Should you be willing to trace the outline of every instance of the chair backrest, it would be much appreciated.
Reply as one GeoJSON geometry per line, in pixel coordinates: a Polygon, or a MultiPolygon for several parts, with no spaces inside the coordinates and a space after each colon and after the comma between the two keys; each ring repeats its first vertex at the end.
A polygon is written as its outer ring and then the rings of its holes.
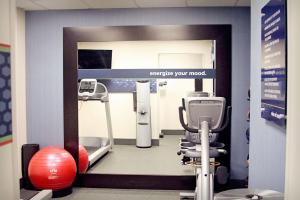
{"type": "Polygon", "coordinates": [[[221,97],[195,97],[191,96],[193,97],[187,97],[184,99],[186,111],[186,115],[187,121],[188,126],[192,128],[197,129],[199,128],[199,122],[203,121],[205,120],[209,122],[210,128],[211,129],[213,129],[220,128],[222,124],[226,102],[225,98],[221,97]]]}

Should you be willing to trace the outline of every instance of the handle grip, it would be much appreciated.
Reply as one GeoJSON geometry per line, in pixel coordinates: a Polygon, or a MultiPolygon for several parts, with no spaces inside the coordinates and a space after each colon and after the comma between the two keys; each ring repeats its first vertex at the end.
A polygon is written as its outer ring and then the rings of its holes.
{"type": "Polygon", "coordinates": [[[184,108],[182,106],[180,107],[179,108],[179,116],[180,122],[183,128],[188,131],[194,133],[198,133],[198,129],[194,129],[187,126],[189,125],[185,124],[184,120],[183,113],[184,108]]]}
{"type": "Polygon", "coordinates": [[[230,122],[232,108],[233,107],[229,106],[228,105],[226,113],[226,117],[225,122],[222,127],[216,129],[212,129],[211,132],[217,133],[221,132],[226,129],[230,122]]]}

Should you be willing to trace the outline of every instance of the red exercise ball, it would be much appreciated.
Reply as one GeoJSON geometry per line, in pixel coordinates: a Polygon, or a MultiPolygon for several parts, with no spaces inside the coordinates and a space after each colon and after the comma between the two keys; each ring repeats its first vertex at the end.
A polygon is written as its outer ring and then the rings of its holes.
{"type": "Polygon", "coordinates": [[[89,165],[88,153],[84,146],[83,145],[79,145],[79,173],[85,173],[89,165]]]}
{"type": "Polygon", "coordinates": [[[38,189],[47,189],[58,190],[67,188],[71,186],[75,179],[76,175],[76,170],[77,170],[75,161],[70,153],[65,150],[61,148],[55,147],[47,147],[42,149],[35,154],[30,161],[28,169],[29,178],[32,184],[38,189]]]}

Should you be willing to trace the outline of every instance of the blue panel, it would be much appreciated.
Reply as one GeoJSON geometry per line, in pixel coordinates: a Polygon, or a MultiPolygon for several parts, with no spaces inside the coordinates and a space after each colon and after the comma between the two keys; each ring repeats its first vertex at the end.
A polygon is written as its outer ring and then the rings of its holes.
{"type": "MultiPolygon", "coordinates": [[[[108,80],[110,79],[106,79],[102,80],[97,80],[102,83],[106,86],[109,93],[131,93],[136,91],[136,80],[128,79],[114,79],[108,80]]],[[[152,93],[156,93],[157,91],[157,84],[156,80],[150,80],[150,92],[152,93]]]]}
{"type": "Polygon", "coordinates": [[[286,21],[285,4],[285,0],[270,0],[262,9],[262,16],[261,23],[262,29],[261,33],[262,47],[262,65],[261,80],[262,84],[261,95],[261,116],[265,119],[273,122],[281,126],[285,126],[286,120],[286,48],[286,21]]]}
{"type": "Polygon", "coordinates": [[[97,69],[91,69],[87,70],[80,69],[78,72],[78,79],[86,78],[90,78],[113,79],[118,79],[122,78],[127,79],[211,79],[215,78],[215,69],[97,69]]]}

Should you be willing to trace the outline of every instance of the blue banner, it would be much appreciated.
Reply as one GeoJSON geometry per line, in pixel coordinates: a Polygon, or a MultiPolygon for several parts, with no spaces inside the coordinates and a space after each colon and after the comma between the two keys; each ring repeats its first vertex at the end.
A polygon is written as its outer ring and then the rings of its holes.
{"type": "Polygon", "coordinates": [[[215,79],[216,75],[215,69],[78,69],[78,79],[88,78],[103,79],[215,79]]]}
{"type": "Polygon", "coordinates": [[[262,55],[261,84],[261,116],[265,119],[273,122],[281,126],[285,126],[286,122],[286,87],[287,89],[286,80],[286,55],[286,7],[285,9],[286,4],[285,0],[270,0],[261,10],[262,14],[261,27],[262,28],[261,35],[262,47],[261,45],[262,55]]]}
{"type": "MultiPolygon", "coordinates": [[[[98,79],[98,82],[102,83],[106,86],[109,93],[131,93],[136,91],[136,80],[132,79],[98,79]]],[[[152,93],[156,93],[157,91],[157,81],[152,79],[150,81],[150,92],[152,93]]]]}

